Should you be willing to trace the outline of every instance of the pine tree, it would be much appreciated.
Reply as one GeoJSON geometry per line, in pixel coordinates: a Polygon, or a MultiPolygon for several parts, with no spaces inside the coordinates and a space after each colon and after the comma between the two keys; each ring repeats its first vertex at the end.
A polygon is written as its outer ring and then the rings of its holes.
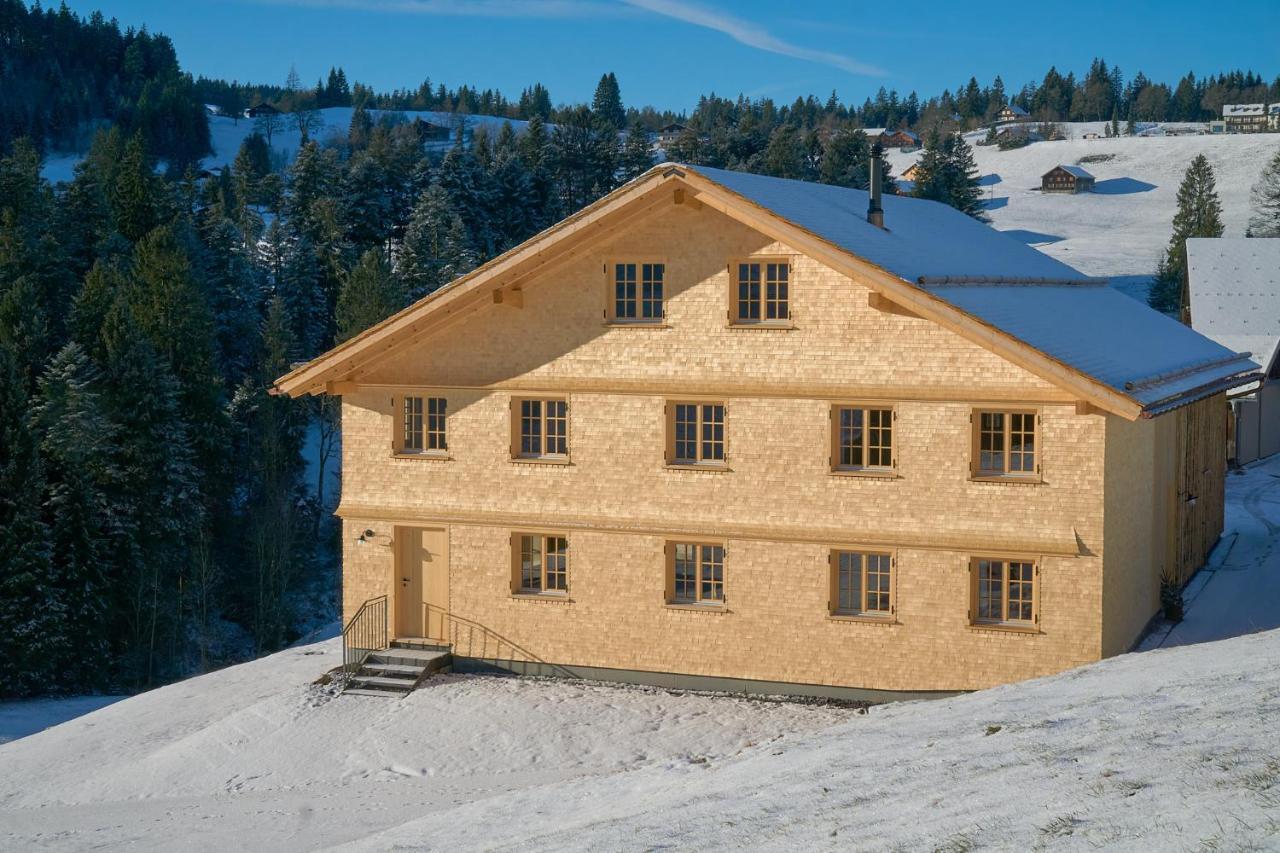
{"type": "Polygon", "coordinates": [[[626,124],[626,114],[621,101],[620,90],[616,76],[613,72],[608,72],[601,77],[594,94],[591,110],[596,119],[604,126],[611,128],[615,133],[623,129],[626,124]]]}
{"type": "Polygon", "coordinates": [[[27,422],[28,400],[24,385],[17,373],[10,348],[0,342],[0,626],[0,696],[21,696],[43,688],[46,680],[50,678],[69,638],[60,631],[65,610],[53,584],[49,532],[40,512],[46,483],[35,437],[27,422]]]}
{"type": "Polygon", "coordinates": [[[635,123],[628,132],[621,153],[620,164],[623,180],[632,180],[647,171],[653,166],[654,160],[648,133],[639,125],[635,123]]]}
{"type": "MultiPolygon", "coordinates": [[[[823,150],[819,179],[823,183],[868,190],[870,181],[871,143],[863,130],[856,129],[833,132],[828,138],[823,150]]],[[[897,185],[892,176],[888,162],[886,158],[882,162],[882,190],[887,193],[897,192],[897,185]]]]}
{"type": "Polygon", "coordinates": [[[447,192],[440,185],[434,184],[422,195],[407,228],[397,273],[410,300],[416,300],[430,293],[468,271],[475,265],[475,257],[469,246],[465,227],[452,206],[447,192]]]}
{"type": "Polygon", "coordinates": [[[1187,169],[1177,195],[1178,209],[1173,219],[1173,233],[1149,295],[1149,305],[1170,314],[1170,306],[1175,307],[1181,320],[1189,324],[1189,294],[1187,272],[1186,239],[1193,237],[1221,237],[1224,229],[1221,219],[1222,209],[1216,191],[1216,182],[1212,168],[1204,155],[1197,155],[1187,169]]]}
{"type": "Polygon", "coordinates": [[[59,630],[69,639],[55,660],[56,684],[74,690],[98,689],[106,686],[109,669],[112,611],[109,543],[114,530],[113,511],[107,495],[117,477],[112,458],[115,439],[114,427],[107,419],[97,390],[97,371],[80,345],[71,342],[58,353],[40,379],[38,393],[32,408],[32,425],[38,433],[48,481],[44,503],[49,535],[53,587],[64,616],[59,630]]]}
{"type": "Polygon", "coordinates": [[[376,249],[369,249],[361,257],[359,262],[345,276],[337,303],[335,317],[337,336],[339,342],[350,338],[398,311],[405,305],[404,290],[393,275],[381,252],[376,249]]]}
{"type": "Polygon", "coordinates": [[[981,202],[981,193],[978,183],[979,176],[972,150],[959,134],[950,134],[945,137],[935,128],[926,139],[924,151],[917,167],[915,189],[916,196],[946,203],[977,219],[985,219],[981,202]]]}
{"type": "Polygon", "coordinates": [[[141,134],[135,134],[125,146],[122,159],[109,186],[111,206],[117,231],[131,242],[138,242],[158,224],[157,200],[159,193],[152,165],[144,146],[141,134]]]}
{"type": "Polygon", "coordinates": [[[1259,179],[1253,186],[1251,191],[1252,213],[1248,227],[1247,236],[1280,238],[1280,152],[1277,152],[1263,169],[1259,179]]]}
{"type": "Polygon", "coordinates": [[[117,573],[115,611],[121,622],[116,631],[123,676],[134,685],[149,685],[183,671],[183,646],[180,641],[184,583],[191,566],[190,543],[200,540],[205,500],[196,461],[195,437],[210,428],[206,423],[194,431],[186,417],[179,384],[168,365],[132,317],[128,305],[120,299],[108,315],[103,330],[108,394],[103,397],[117,436],[112,459],[119,475],[109,496],[118,532],[112,560],[117,573]]]}

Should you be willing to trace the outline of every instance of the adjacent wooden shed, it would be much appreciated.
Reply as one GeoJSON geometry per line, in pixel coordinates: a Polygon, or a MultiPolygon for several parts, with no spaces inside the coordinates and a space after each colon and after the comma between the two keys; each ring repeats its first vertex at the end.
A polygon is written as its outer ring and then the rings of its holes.
{"type": "Polygon", "coordinates": [[[1094,176],[1084,169],[1078,166],[1066,165],[1058,165],[1042,176],[1042,192],[1060,192],[1069,193],[1090,192],[1094,191],[1095,180],[1094,176]]]}

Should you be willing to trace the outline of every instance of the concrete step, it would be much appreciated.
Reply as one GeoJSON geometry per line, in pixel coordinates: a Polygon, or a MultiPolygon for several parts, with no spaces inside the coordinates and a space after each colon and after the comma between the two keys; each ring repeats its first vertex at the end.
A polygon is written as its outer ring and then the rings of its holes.
{"type": "Polygon", "coordinates": [[[361,673],[367,673],[373,675],[396,676],[415,679],[420,676],[426,671],[426,667],[402,664],[367,662],[362,668],[361,673]]]}
{"type": "Polygon", "coordinates": [[[343,690],[342,695],[369,696],[383,698],[399,698],[402,694],[394,691],[375,689],[366,689],[353,687],[343,690]]]}
{"type": "Polygon", "coordinates": [[[409,648],[394,647],[386,650],[374,652],[367,659],[369,663],[384,664],[396,664],[422,667],[433,671],[447,664],[450,653],[442,651],[432,651],[409,648]]]}
{"type": "Polygon", "coordinates": [[[372,688],[379,688],[407,692],[411,691],[414,686],[414,680],[402,678],[358,674],[352,678],[351,683],[359,687],[372,688]]]}
{"type": "Polygon", "coordinates": [[[450,651],[450,644],[445,641],[427,638],[399,638],[391,641],[392,648],[414,649],[428,651],[450,651]]]}

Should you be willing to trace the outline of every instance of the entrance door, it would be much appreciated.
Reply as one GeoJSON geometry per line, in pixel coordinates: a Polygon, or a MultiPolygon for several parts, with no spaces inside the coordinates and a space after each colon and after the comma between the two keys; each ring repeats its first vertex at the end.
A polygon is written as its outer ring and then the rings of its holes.
{"type": "Polygon", "coordinates": [[[398,554],[396,573],[396,637],[421,637],[436,639],[446,639],[448,599],[448,530],[412,528],[397,528],[398,554]]]}

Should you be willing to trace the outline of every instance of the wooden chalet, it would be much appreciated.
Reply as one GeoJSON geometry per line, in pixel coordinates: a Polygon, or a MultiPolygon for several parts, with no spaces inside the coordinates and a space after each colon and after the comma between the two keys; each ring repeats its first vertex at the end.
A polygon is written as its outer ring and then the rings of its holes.
{"type": "Polygon", "coordinates": [[[1042,192],[1078,193],[1083,192],[1090,192],[1094,191],[1095,179],[1093,175],[1079,166],[1059,164],[1042,176],[1042,192]]]}

